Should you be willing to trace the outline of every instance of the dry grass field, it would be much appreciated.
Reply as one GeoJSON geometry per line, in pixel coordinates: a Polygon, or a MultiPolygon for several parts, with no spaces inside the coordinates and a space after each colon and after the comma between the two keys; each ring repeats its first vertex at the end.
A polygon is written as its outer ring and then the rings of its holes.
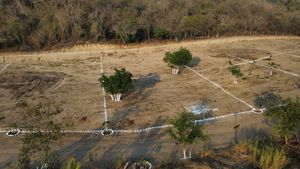
{"type": "MultiPolygon", "coordinates": [[[[300,96],[300,37],[278,37],[272,36],[270,37],[239,37],[175,43],[122,46],[104,45],[98,45],[76,46],[72,48],[46,52],[32,53],[10,53],[0,54],[0,129],[8,129],[10,124],[19,120],[15,107],[17,103],[23,100],[33,102],[46,97],[62,104],[64,111],[56,119],[75,124],[69,129],[77,129],[84,130],[101,128],[104,118],[103,97],[98,79],[100,75],[100,56],[103,56],[104,74],[111,74],[115,68],[125,68],[134,74],[134,89],[124,96],[122,101],[118,103],[112,101],[107,97],[108,118],[111,122],[112,128],[117,129],[133,129],[166,124],[168,119],[184,108],[200,102],[206,101],[211,109],[219,109],[210,113],[210,117],[219,116],[252,109],[246,104],[253,106],[255,97],[265,91],[271,91],[285,98],[300,96]],[[181,47],[187,47],[199,62],[191,68],[213,82],[221,86],[227,93],[222,90],[209,81],[201,77],[189,69],[185,69],[178,75],[172,75],[170,70],[162,59],[167,51],[175,51],[181,47]],[[233,77],[226,67],[229,61],[240,66],[245,78],[239,80],[238,84],[233,84],[233,77]],[[279,65],[273,72],[273,77],[268,77],[269,69],[263,66],[271,62],[262,58],[272,55],[271,61],[279,65]],[[248,63],[243,60],[257,60],[255,64],[248,63]],[[229,95],[228,92],[247,103],[244,103],[229,95]]],[[[121,152],[130,158],[147,157],[155,161],[161,161],[175,158],[181,155],[180,150],[166,135],[163,130],[158,130],[140,134],[120,134],[110,137],[83,135],[66,136],[57,146],[63,157],[74,156],[86,163],[88,154],[92,152],[99,161],[99,166],[109,166],[121,152]]],[[[222,146],[232,143],[234,118],[230,118],[215,121],[207,125],[205,130],[210,136],[210,140],[203,145],[210,146],[222,146]]],[[[17,138],[8,138],[3,135],[0,139],[0,168],[4,168],[8,162],[15,159],[20,142],[17,138]]],[[[263,121],[262,115],[254,114],[249,114],[236,117],[241,126],[241,137],[257,132],[263,128],[267,128],[263,121]]],[[[194,146],[196,152],[200,148],[199,144],[194,146]]]]}

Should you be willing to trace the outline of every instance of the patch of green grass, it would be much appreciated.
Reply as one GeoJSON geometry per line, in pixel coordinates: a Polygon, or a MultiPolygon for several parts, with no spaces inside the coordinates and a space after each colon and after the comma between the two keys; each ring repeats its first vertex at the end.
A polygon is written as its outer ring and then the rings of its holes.
{"type": "Polygon", "coordinates": [[[252,159],[256,164],[256,165],[262,169],[281,169],[283,168],[287,165],[289,161],[284,150],[277,147],[272,143],[268,141],[255,140],[255,141],[248,140],[241,143],[235,147],[235,150],[239,153],[244,153],[249,154],[252,159]]]}

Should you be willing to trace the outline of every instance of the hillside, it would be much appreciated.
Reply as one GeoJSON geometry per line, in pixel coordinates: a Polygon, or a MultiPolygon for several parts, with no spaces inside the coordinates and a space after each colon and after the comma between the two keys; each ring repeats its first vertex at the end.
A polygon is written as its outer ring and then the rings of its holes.
{"type": "Polygon", "coordinates": [[[0,5],[0,49],[11,48],[25,50],[48,48],[54,45],[58,46],[88,42],[119,42],[126,43],[156,40],[173,39],[179,40],[186,39],[196,39],[227,35],[243,35],[270,34],[274,35],[289,34],[300,35],[300,0],[255,0],[251,1],[245,0],[182,0],[178,1],[168,0],[95,0],[88,1],[84,0],[66,0],[46,1],[24,0],[1,0],[0,5]]]}

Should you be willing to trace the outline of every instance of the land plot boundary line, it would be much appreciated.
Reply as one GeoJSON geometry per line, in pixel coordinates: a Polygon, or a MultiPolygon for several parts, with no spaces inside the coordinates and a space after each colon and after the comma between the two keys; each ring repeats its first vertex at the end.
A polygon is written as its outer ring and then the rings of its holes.
{"type": "MultiPolygon", "coordinates": [[[[113,129],[111,130],[115,133],[137,133],[146,132],[151,130],[167,128],[171,128],[174,126],[170,124],[164,124],[166,125],[153,126],[144,128],[136,129],[113,129]]],[[[232,116],[242,115],[249,114],[253,113],[259,115],[259,113],[257,113],[253,110],[249,110],[247,111],[237,112],[221,116],[218,116],[204,119],[192,121],[191,122],[196,124],[201,123],[207,124],[208,123],[211,121],[228,118],[232,116]]],[[[59,131],[60,133],[79,134],[101,134],[101,133],[106,130],[101,129],[97,130],[91,129],[93,130],[63,130],[59,131]]],[[[47,133],[56,132],[58,131],[44,130],[22,130],[19,132],[27,134],[33,133],[37,133],[41,132],[42,133],[47,133]]],[[[4,129],[0,130],[0,133],[6,133],[10,131],[11,130],[2,130],[4,129]]],[[[263,111],[265,110],[260,110],[263,111]]]]}
{"type": "Polygon", "coordinates": [[[209,79],[193,69],[187,66],[185,67],[187,68],[202,78],[206,80],[215,86],[220,89],[225,93],[237,100],[243,103],[249,107],[249,108],[254,109],[255,109],[254,107],[243,100],[235,96],[228,91],[226,90],[218,84],[215,82],[209,79]]]}
{"type": "Polygon", "coordinates": [[[0,73],[7,69],[11,64],[11,62],[7,64],[0,70],[0,73]]]}
{"type": "MultiPolygon", "coordinates": [[[[284,70],[283,69],[275,68],[265,65],[258,63],[253,63],[259,66],[268,68],[269,69],[276,70],[276,71],[291,75],[296,77],[300,77],[300,75],[296,73],[284,70]]],[[[251,60],[248,60],[238,57],[230,55],[229,56],[231,57],[242,60],[246,62],[247,60],[248,62],[251,60]]]]}
{"type": "MultiPolygon", "coordinates": [[[[108,121],[107,112],[107,108],[106,97],[106,93],[104,87],[102,87],[103,99],[104,114],[104,122],[107,122],[108,121]]],[[[102,76],[104,74],[103,65],[103,57],[101,54],[101,60],[100,65],[101,69],[100,67],[101,71],[100,69],[102,76]]]]}

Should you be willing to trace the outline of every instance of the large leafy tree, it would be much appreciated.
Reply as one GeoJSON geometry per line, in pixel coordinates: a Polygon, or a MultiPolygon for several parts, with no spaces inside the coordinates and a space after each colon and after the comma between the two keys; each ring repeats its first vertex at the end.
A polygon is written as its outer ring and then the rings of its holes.
{"type": "Polygon", "coordinates": [[[290,139],[294,136],[295,136],[299,144],[299,140],[297,134],[297,129],[299,128],[300,120],[300,104],[299,99],[293,100],[289,98],[284,100],[283,100],[282,104],[278,106],[276,106],[268,107],[266,113],[265,111],[265,116],[271,121],[274,126],[275,130],[275,133],[281,137],[285,139],[285,144],[288,144],[290,139]]]}
{"type": "MultiPolygon", "coordinates": [[[[186,152],[186,147],[191,144],[197,140],[206,140],[208,136],[204,134],[202,130],[204,126],[195,124],[194,121],[196,119],[195,115],[190,112],[188,112],[184,110],[178,114],[178,116],[170,120],[170,124],[172,124],[173,128],[167,130],[167,131],[171,137],[173,139],[179,144],[183,145],[183,159],[187,159],[186,152]]],[[[191,157],[191,150],[190,152],[190,159],[191,157]]]]}
{"type": "Polygon", "coordinates": [[[188,49],[184,48],[181,47],[179,50],[172,53],[170,52],[166,52],[165,57],[163,59],[168,65],[168,66],[172,68],[172,74],[177,74],[183,69],[185,65],[189,64],[192,60],[192,55],[190,51],[188,49]]]}
{"type": "Polygon", "coordinates": [[[133,76],[130,72],[125,70],[125,68],[121,68],[123,69],[115,69],[115,74],[108,76],[102,75],[102,76],[99,80],[102,86],[105,90],[105,91],[109,93],[113,101],[119,101],[121,100],[121,96],[122,94],[127,92],[131,89],[133,88],[133,83],[132,76],[133,76]]]}

